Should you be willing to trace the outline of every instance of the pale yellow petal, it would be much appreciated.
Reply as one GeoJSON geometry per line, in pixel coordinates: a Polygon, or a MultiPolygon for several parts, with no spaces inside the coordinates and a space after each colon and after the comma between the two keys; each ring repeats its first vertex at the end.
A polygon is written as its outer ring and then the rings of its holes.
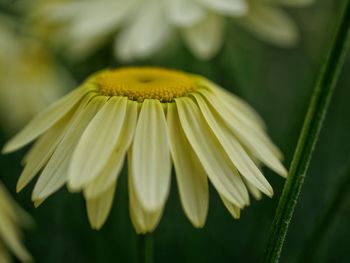
{"type": "Polygon", "coordinates": [[[175,104],[171,102],[168,106],[167,118],[171,153],[175,168],[177,181],[182,205],[186,215],[195,227],[203,227],[205,223],[208,210],[209,201],[208,182],[206,173],[188,141],[182,129],[175,104]]]}
{"type": "Polygon", "coordinates": [[[196,104],[189,98],[181,98],[175,100],[179,114],[181,125],[185,133],[188,140],[207,173],[210,180],[218,191],[230,201],[239,207],[243,207],[249,203],[249,198],[247,190],[240,176],[217,139],[206,123],[196,104]]]}
{"type": "Polygon", "coordinates": [[[171,166],[170,151],[168,142],[167,125],[163,109],[161,103],[157,100],[149,100],[147,99],[143,102],[136,128],[134,141],[132,147],[132,159],[131,163],[132,167],[132,171],[131,175],[135,184],[135,190],[137,195],[145,210],[154,211],[163,206],[168,196],[170,186],[171,166]]]}
{"type": "Polygon", "coordinates": [[[131,166],[132,155],[129,150],[128,160],[129,174],[128,178],[129,200],[129,207],[130,217],[133,225],[137,234],[144,234],[153,232],[159,223],[163,212],[164,207],[161,207],[152,212],[144,210],[143,206],[140,202],[136,194],[136,190],[134,186],[133,177],[129,175],[132,173],[132,164],[131,166]]]}
{"type": "Polygon", "coordinates": [[[100,174],[94,180],[90,182],[84,190],[84,194],[86,198],[93,198],[105,191],[118,177],[123,165],[128,148],[129,148],[133,138],[136,125],[137,115],[137,102],[131,101],[129,99],[128,104],[127,111],[123,128],[118,138],[118,142],[111,156],[106,165],[100,174]]]}
{"type": "Polygon", "coordinates": [[[254,186],[254,185],[250,183],[246,180],[244,180],[245,183],[249,191],[256,200],[261,200],[262,198],[262,194],[259,190],[259,189],[254,186]]]}
{"type": "Polygon", "coordinates": [[[71,190],[79,190],[97,176],[102,170],[111,156],[114,148],[122,131],[127,107],[127,98],[123,97],[111,97],[99,111],[89,124],[82,135],[76,148],[74,151],[70,164],[68,174],[68,185],[71,190]]]}
{"type": "Polygon", "coordinates": [[[220,99],[219,99],[214,95],[204,90],[200,90],[199,93],[203,95],[208,102],[219,115],[222,119],[235,135],[239,140],[255,157],[281,176],[286,176],[287,172],[281,162],[280,162],[278,153],[275,149],[277,148],[273,144],[263,132],[253,128],[244,122],[244,118],[235,113],[239,112],[238,110],[234,112],[233,110],[229,111],[225,106],[220,99]]]}
{"type": "Polygon", "coordinates": [[[273,192],[272,188],[261,172],[249,156],[236,138],[230,132],[225,123],[221,122],[219,116],[210,110],[205,100],[201,95],[197,94],[193,94],[193,96],[196,100],[206,120],[212,131],[216,136],[219,141],[230,159],[242,176],[264,193],[269,196],[272,196],[273,192]]]}
{"type": "Polygon", "coordinates": [[[240,215],[241,209],[232,203],[227,199],[224,196],[220,195],[221,198],[225,206],[230,213],[235,219],[239,219],[240,217],[240,215]]]}
{"type": "Polygon", "coordinates": [[[59,100],[51,106],[41,113],[36,116],[26,127],[13,138],[4,146],[3,153],[8,153],[16,150],[20,148],[29,143],[47,130],[63,117],[88,93],[90,89],[83,87],[77,89],[66,96],[59,100]]]}
{"type": "Polygon", "coordinates": [[[95,198],[86,200],[87,210],[89,221],[92,228],[98,230],[101,228],[106,221],[111,210],[113,202],[115,190],[116,188],[116,182],[114,182],[105,192],[95,198]]]}
{"type": "Polygon", "coordinates": [[[22,173],[18,180],[17,185],[17,192],[21,191],[40,171],[47,163],[60,142],[64,134],[64,131],[72,115],[68,114],[59,121],[46,133],[37,141],[26,158],[25,162],[26,164],[22,173]]]}
{"type": "Polygon", "coordinates": [[[83,132],[88,124],[108,98],[100,96],[102,97],[95,97],[90,102],[87,98],[85,102],[77,111],[77,113],[72,119],[69,127],[63,138],[39,178],[35,186],[32,196],[33,201],[44,199],[63,186],[67,179],[68,166],[77,143],[83,132]]]}

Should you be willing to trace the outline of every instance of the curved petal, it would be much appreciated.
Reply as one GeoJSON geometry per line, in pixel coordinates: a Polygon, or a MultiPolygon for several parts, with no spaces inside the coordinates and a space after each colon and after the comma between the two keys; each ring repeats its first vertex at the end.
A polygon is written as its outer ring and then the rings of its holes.
{"type": "Polygon", "coordinates": [[[122,168],[128,148],[129,148],[133,138],[135,130],[137,117],[137,102],[133,101],[128,101],[127,110],[125,120],[122,131],[118,137],[118,141],[107,163],[107,164],[95,179],[88,184],[84,190],[84,196],[87,198],[94,198],[99,195],[103,192],[115,181],[116,181],[122,168]]]}
{"type": "Polygon", "coordinates": [[[18,180],[16,190],[18,192],[22,190],[40,171],[47,163],[51,157],[58,145],[61,141],[64,135],[64,132],[69,123],[72,114],[68,114],[59,121],[46,133],[39,139],[26,157],[26,164],[22,173],[18,180]]]}
{"type": "Polygon", "coordinates": [[[299,31],[295,23],[289,16],[286,12],[279,8],[261,4],[253,4],[248,15],[243,17],[239,19],[240,24],[256,36],[265,41],[282,47],[291,47],[296,45],[299,40],[299,31]]]}
{"type": "Polygon", "coordinates": [[[134,141],[131,148],[132,152],[132,175],[135,186],[136,194],[144,209],[148,211],[154,211],[163,206],[168,196],[170,186],[171,164],[166,121],[163,109],[161,103],[157,100],[151,100],[147,99],[143,102],[136,128],[134,141]]]}
{"type": "Polygon", "coordinates": [[[235,16],[241,16],[247,13],[248,9],[247,1],[245,0],[197,0],[197,1],[213,11],[218,13],[222,15],[235,16]]]}
{"type": "Polygon", "coordinates": [[[224,197],[225,196],[220,195],[220,197],[222,200],[225,206],[230,213],[233,217],[233,218],[238,219],[240,218],[240,212],[241,212],[240,208],[235,205],[229,201],[229,200],[224,197]]]}
{"type": "Polygon", "coordinates": [[[207,125],[197,105],[189,98],[180,98],[175,100],[179,115],[181,125],[188,140],[207,173],[210,180],[218,191],[230,201],[239,207],[243,207],[249,203],[249,198],[247,190],[239,174],[222,147],[211,130],[207,125]]]}
{"type": "Polygon", "coordinates": [[[51,106],[41,113],[36,116],[27,126],[6,144],[3,149],[3,153],[8,153],[16,150],[31,142],[51,127],[58,121],[80,101],[90,90],[84,86],[75,90],[56,102],[51,106]]]}
{"type": "Polygon", "coordinates": [[[45,199],[54,192],[58,190],[66,182],[67,178],[68,167],[74,150],[83,132],[88,124],[106,101],[106,97],[95,97],[90,101],[87,99],[77,111],[77,114],[73,118],[65,135],[41,174],[34,188],[32,196],[32,201],[39,201],[45,199]]]}
{"type": "Polygon", "coordinates": [[[223,18],[220,17],[213,14],[208,14],[206,18],[191,26],[182,28],[183,37],[186,43],[189,48],[194,54],[198,58],[203,60],[207,60],[213,57],[219,50],[221,48],[224,36],[223,35],[225,22],[223,18]]]}
{"type": "Polygon", "coordinates": [[[198,22],[202,19],[203,19],[206,14],[206,11],[199,5],[194,1],[182,0],[167,0],[166,3],[166,8],[167,14],[170,20],[174,25],[179,26],[187,26],[192,25],[198,22]]]}
{"type": "Polygon", "coordinates": [[[106,165],[111,156],[122,130],[126,114],[127,104],[127,98],[123,97],[111,97],[103,106],[87,126],[79,141],[73,154],[68,173],[68,184],[71,190],[79,190],[98,176],[98,175],[106,165]]]}
{"type": "Polygon", "coordinates": [[[205,223],[208,210],[209,197],[208,182],[206,173],[188,141],[181,127],[176,106],[172,103],[168,105],[168,109],[167,118],[171,152],[174,163],[176,173],[176,177],[180,195],[181,202],[186,215],[195,227],[203,227],[205,223]]]}
{"type": "Polygon", "coordinates": [[[272,188],[269,183],[252,160],[236,138],[230,132],[230,131],[225,124],[226,123],[220,122],[220,116],[214,116],[215,113],[212,112],[206,103],[206,101],[198,94],[193,93],[192,95],[196,100],[209,126],[224,149],[231,161],[238,170],[243,177],[251,183],[268,196],[272,196],[273,192],[272,188]]]}
{"type": "Polygon", "coordinates": [[[87,199],[86,202],[88,217],[90,224],[93,229],[99,230],[103,225],[106,221],[111,210],[113,202],[116,186],[116,182],[114,182],[105,192],[95,198],[91,199],[87,199]]]}
{"type": "Polygon", "coordinates": [[[258,159],[278,174],[282,176],[287,176],[287,172],[286,170],[280,161],[275,149],[276,147],[270,141],[264,133],[247,125],[243,118],[238,115],[239,110],[234,110],[234,108],[230,111],[228,111],[223,102],[216,96],[204,90],[198,90],[213,108],[220,116],[225,123],[237,137],[241,143],[243,143],[249,151],[252,154],[258,159]]]}
{"type": "Polygon", "coordinates": [[[118,57],[126,61],[137,58],[145,58],[151,55],[164,45],[169,35],[171,28],[165,16],[162,4],[157,1],[146,1],[144,8],[140,8],[140,10],[134,17],[131,24],[125,29],[121,33],[117,38],[115,52],[118,57]]]}
{"type": "Polygon", "coordinates": [[[161,207],[151,212],[144,209],[143,206],[139,200],[136,193],[135,184],[131,175],[133,173],[132,169],[132,154],[129,150],[128,160],[129,174],[128,178],[129,198],[129,210],[132,223],[138,235],[139,234],[144,234],[152,232],[158,225],[162,215],[164,207],[161,207]]]}

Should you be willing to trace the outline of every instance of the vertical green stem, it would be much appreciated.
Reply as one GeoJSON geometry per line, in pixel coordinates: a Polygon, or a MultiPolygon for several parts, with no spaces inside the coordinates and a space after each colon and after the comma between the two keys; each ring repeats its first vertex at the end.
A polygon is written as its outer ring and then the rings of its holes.
{"type": "Polygon", "coordinates": [[[273,221],[268,243],[264,258],[264,262],[278,262],[291,219],[298,199],[314,148],[326,114],[332,95],[343,64],[349,42],[350,29],[350,0],[346,0],[342,14],[331,46],[327,57],[323,65],[310,102],[307,113],[291,165],[288,178],[285,184],[276,212],[275,217],[273,221]]]}
{"type": "Polygon", "coordinates": [[[350,187],[350,167],[340,179],[337,184],[333,192],[329,201],[321,215],[319,216],[315,226],[301,254],[299,262],[315,262],[311,260],[313,260],[316,252],[323,240],[327,231],[337,215],[337,213],[350,193],[349,191],[350,187]]]}
{"type": "Polygon", "coordinates": [[[139,256],[139,263],[152,263],[154,262],[153,257],[153,238],[152,234],[147,234],[143,235],[140,235],[138,236],[139,240],[138,241],[139,253],[138,258],[139,256]]]}

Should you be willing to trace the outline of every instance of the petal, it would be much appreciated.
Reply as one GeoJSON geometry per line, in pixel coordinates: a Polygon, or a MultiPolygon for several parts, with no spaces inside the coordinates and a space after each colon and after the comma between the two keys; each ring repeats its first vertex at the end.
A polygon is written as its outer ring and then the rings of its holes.
{"type": "Polygon", "coordinates": [[[111,156],[122,130],[126,113],[127,103],[127,98],[123,97],[111,97],[99,111],[89,124],[82,135],[76,148],[73,154],[68,173],[68,183],[70,190],[79,190],[94,179],[100,173],[107,163],[111,156]]]}
{"type": "Polygon", "coordinates": [[[127,113],[123,127],[123,129],[118,138],[118,142],[111,156],[106,165],[99,175],[94,180],[90,182],[84,190],[84,194],[86,198],[93,198],[105,191],[117,178],[123,166],[124,161],[126,153],[131,143],[133,138],[136,125],[137,115],[137,107],[138,103],[133,101],[128,101],[127,113]]]}
{"type": "Polygon", "coordinates": [[[241,111],[236,110],[232,107],[231,111],[228,111],[224,104],[218,97],[204,90],[197,91],[204,96],[208,102],[213,108],[220,116],[225,123],[250,153],[254,155],[257,159],[261,161],[271,169],[281,176],[286,176],[287,172],[279,160],[279,156],[276,152],[276,148],[263,132],[260,131],[251,127],[244,121],[244,117],[240,117],[238,113],[241,111]]]}
{"type": "Polygon", "coordinates": [[[46,133],[39,139],[26,157],[26,164],[24,169],[21,175],[18,180],[17,185],[17,192],[21,191],[39,172],[47,163],[51,157],[58,145],[61,141],[64,135],[64,132],[70,120],[72,114],[68,114],[60,120],[46,133]]]}
{"type": "Polygon", "coordinates": [[[230,201],[239,207],[243,207],[249,203],[249,198],[247,190],[240,176],[220,144],[213,134],[203,118],[202,114],[199,110],[197,105],[189,98],[180,98],[175,100],[178,111],[181,124],[188,140],[207,173],[209,178],[219,193],[226,197],[230,201]]]}
{"type": "Polygon", "coordinates": [[[220,195],[220,197],[222,200],[225,206],[233,217],[236,219],[239,219],[240,217],[240,208],[235,205],[229,201],[229,200],[224,197],[225,196],[220,195]]]}
{"type": "Polygon", "coordinates": [[[68,166],[71,160],[72,155],[80,137],[88,124],[102,106],[106,101],[107,97],[98,96],[90,101],[88,97],[77,111],[77,114],[73,118],[70,125],[61,142],[58,146],[39,178],[35,186],[32,196],[32,200],[35,201],[45,199],[54,192],[58,190],[65,183],[67,179],[68,166]]]}
{"type": "Polygon", "coordinates": [[[140,7],[139,12],[134,17],[131,24],[119,35],[116,44],[116,55],[123,60],[130,60],[136,58],[145,58],[153,54],[165,44],[171,30],[170,26],[165,17],[163,6],[157,1],[147,1],[144,7],[140,7]]]}
{"type": "Polygon", "coordinates": [[[51,127],[58,121],[66,115],[90,90],[84,86],[75,90],[58,101],[41,113],[36,117],[20,132],[5,145],[3,149],[3,153],[8,153],[16,150],[20,148],[29,143],[47,130],[51,127]]]}
{"type": "Polygon", "coordinates": [[[224,149],[231,161],[238,170],[243,177],[251,183],[268,196],[272,196],[273,192],[272,188],[266,179],[249,156],[236,138],[230,132],[226,125],[221,121],[219,116],[211,111],[203,98],[198,94],[193,93],[192,95],[196,100],[209,126],[224,149]]]}
{"type": "Polygon", "coordinates": [[[87,199],[86,202],[88,217],[90,224],[92,228],[98,230],[103,226],[107,219],[112,207],[116,186],[116,182],[114,182],[106,191],[97,197],[92,199],[87,199]]]}
{"type": "Polygon", "coordinates": [[[168,141],[167,126],[165,117],[161,103],[157,100],[149,100],[147,99],[143,102],[136,128],[134,141],[131,148],[132,152],[132,158],[131,162],[132,168],[132,175],[136,194],[144,209],[151,212],[157,210],[163,206],[168,196],[170,185],[171,166],[170,151],[168,141]]]}
{"type": "Polygon", "coordinates": [[[248,6],[246,1],[244,0],[196,0],[200,3],[204,5],[208,8],[222,15],[235,16],[240,16],[246,14],[248,10],[248,6]]]}
{"type": "Polygon", "coordinates": [[[138,235],[139,234],[144,234],[148,233],[153,232],[159,223],[163,212],[164,207],[161,207],[152,212],[144,210],[143,207],[136,194],[135,184],[133,181],[133,177],[131,176],[132,172],[132,163],[131,165],[132,155],[130,151],[128,156],[129,164],[129,174],[128,178],[129,196],[129,210],[132,223],[138,235]]]}
{"type": "Polygon", "coordinates": [[[263,40],[276,45],[283,47],[291,47],[296,45],[299,40],[299,31],[294,21],[290,18],[288,14],[281,9],[266,5],[260,4],[253,4],[248,15],[243,17],[239,19],[240,24],[245,28],[255,35],[263,40]]]}
{"type": "Polygon", "coordinates": [[[203,60],[207,60],[211,58],[218,52],[222,45],[223,39],[224,26],[225,24],[223,18],[216,16],[212,14],[208,14],[207,17],[196,24],[192,26],[183,28],[182,31],[184,39],[189,48],[198,58],[203,60]]]}
{"type": "Polygon", "coordinates": [[[262,199],[262,195],[260,191],[252,184],[245,180],[244,181],[249,191],[253,196],[256,200],[260,200],[262,199]]]}
{"type": "Polygon", "coordinates": [[[177,26],[187,26],[192,25],[198,22],[202,19],[203,19],[206,14],[206,13],[201,6],[196,3],[195,1],[181,0],[167,0],[166,3],[166,10],[170,21],[177,26]]]}
{"type": "Polygon", "coordinates": [[[176,173],[176,177],[180,195],[181,202],[186,215],[195,227],[203,227],[205,223],[208,210],[209,197],[208,188],[208,182],[206,173],[188,141],[181,127],[180,121],[178,117],[178,113],[175,105],[172,103],[168,105],[168,112],[167,118],[171,152],[174,163],[176,173]]]}

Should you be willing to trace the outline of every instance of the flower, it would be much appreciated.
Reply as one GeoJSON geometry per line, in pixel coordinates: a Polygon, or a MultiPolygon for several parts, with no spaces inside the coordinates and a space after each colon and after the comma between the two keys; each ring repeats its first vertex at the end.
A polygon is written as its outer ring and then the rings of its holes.
{"type": "Polygon", "coordinates": [[[7,249],[11,251],[23,262],[27,262],[31,261],[31,257],[27,251],[23,246],[20,241],[21,237],[20,233],[19,226],[28,226],[32,224],[31,218],[27,214],[27,213],[20,208],[12,199],[3,184],[0,181],[0,262],[6,263],[12,262],[9,253],[7,249]]]}
{"type": "Polygon", "coordinates": [[[282,155],[265,133],[264,125],[258,114],[244,102],[203,77],[167,69],[149,67],[131,68],[99,71],[74,91],[54,104],[39,115],[23,130],[5,145],[3,152],[11,152],[40,137],[25,159],[25,168],[17,183],[19,191],[42,170],[33,192],[32,199],[38,205],[67,182],[70,192],[83,191],[87,204],[88,215],[92,227],[98,229],[103,225],[111,208],[117,181],[126,155],[128,162],[129,208],[132,221],[137,232],[144,233],[153,231],[160,219],[169,193],[172,162],[174,164],[181,202],[185,213],[195,227],[202,227],[205,223],[208,207],[208,179],[218,192],[225,205],[235,218],[239,218],[240,210],[249,204],[248,190],[259,200],[262,192],[271,197],[274,191],[257,166],[263,163],[280,175],[286,176],[287,172],[280,161],[282,155]]]}
{"type": "Polygon", "coordinates": [[[68,74],[56,64],[48,51],[43,44],[26,33],[20,34],[11,18],[4,16],[0,16],[0,50],[2,50],[0,57],[0,117],[2,121],[2,127],[9,133],[19,130],[37,113],[62,95],[69,80],[68,74]]]}
{"type": "Polygon", "coordinates": [[[243,27],[262,40],[281,47],[291,47],[296,45],[299,40],[300,35],[299,30],[296,24],[293,20],[279,5],[294,7],[299,7],[309,5],[315,0],[249,0],[249,12],[244,16],[236,20],[243,27]]]}
{"type": "Polygon", "coordinates": [[[120,31],[115,40],[115,53],[118,58],[126,61],[148,57],[160,49],[171,40],[171,36],[177,32],[181,35],[194,55],[201,59],[208,59],[215,55],[220,48],[224,39],[225,17],[243,16],[247,10],[246,0],[131,0],[127,1],[121,0],[97,0],[83,1],[79,0],[61,1],[45,1],[40,2],[34,1],[32,15],[38,28],[50,28],[44,32],[50,31],[50,37],[61,46],[65,47],[70,56],[79,59],[86,57],[107,40],[114,35],[116,31],[120,31]]]}

